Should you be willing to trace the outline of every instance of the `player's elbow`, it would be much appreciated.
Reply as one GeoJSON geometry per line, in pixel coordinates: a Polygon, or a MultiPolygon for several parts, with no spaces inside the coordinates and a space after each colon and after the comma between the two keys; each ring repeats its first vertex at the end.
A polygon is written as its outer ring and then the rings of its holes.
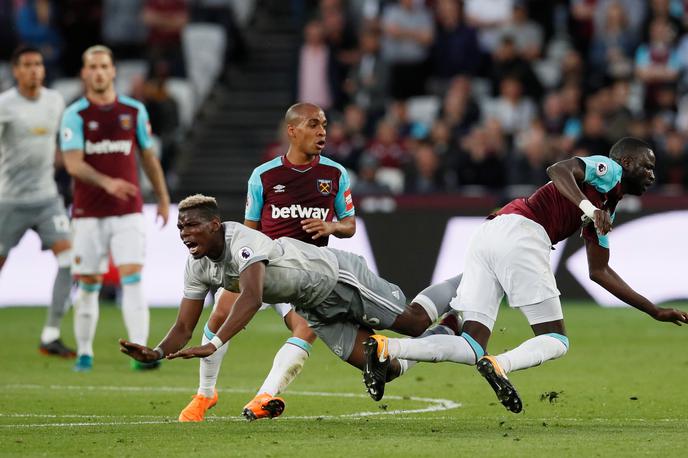
{"type": "Polygon", "coordinates": [[[589,279],[598,284],[603,284],[605,277],[606,279],[606,275],[603,269],[591,269],[589,272],[589,279]]]}

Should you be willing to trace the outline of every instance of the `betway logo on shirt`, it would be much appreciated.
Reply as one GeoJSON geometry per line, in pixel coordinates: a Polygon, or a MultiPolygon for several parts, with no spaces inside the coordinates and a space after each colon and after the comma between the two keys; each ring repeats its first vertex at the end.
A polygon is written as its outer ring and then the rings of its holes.
{"type": "Polygon", "coordinates": [[[132,140],[115,140],[117,141],[105,140],[99,141],[94,143],[87,140],[85,146],[85,154],[102,154],[121,153],[127,156],[130,152],[132,147],[132,140]]]}
{"type": "Polygon", "coordinates": [[[273,219],[285,218],[314,218],[326,220],[330,210],[317,207],[303,207],[298,204],[293,204],[288,207],[277,207],[271,204],[271,208],[272,212],[271,215],[273,219]]]}

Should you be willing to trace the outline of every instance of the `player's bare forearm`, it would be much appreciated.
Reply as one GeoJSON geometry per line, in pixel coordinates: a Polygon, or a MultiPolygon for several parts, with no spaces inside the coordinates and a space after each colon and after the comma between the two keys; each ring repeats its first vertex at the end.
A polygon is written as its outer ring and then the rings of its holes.
{"type": "Polygon", "coordinates": [[[84,161],[84,152],[79,150],[77,151],[70,151],[63,154],[64,163],[67,171],[72,177],[90,185],[104,188],[104,185],[111,177],[100,172],[84,161]]]}
{"type": "Polygon", "coordinates": [[[199,300],[183,298],[180,307],[176,321],[167,334],[157,346],[163,351],[163,355],[168,355],[175,352],[184,347],[192,337],[193,331],[197,324],[203,308],[203,300],[199,300]]]}
{"type": "Polygon", "coordinates": [[[350,216],[344,218],[340,221],[333,223],[335,226],[333,233],[334,236],[338,238],[350,238],[355,234],[356,228],[355,216],[350,216]]]}
{"type": "Polygon", "coordinates": [[[142,157],[142,167],[151,184],[158,203],[169,205],[170,199],[163,172],[160,163],[152,149],[143,150],[142,157]]]}
{"type": "Polygon", "coordinates": [[[265,268],[265,264],[261,262],[257,262],[245,269],[240,275],[239,282],[241,293],[234,304],[227,318],[215,335],[223,342],[226,342],[243,329],[244,329],[261,307],[262,303],[262,293],[264,281],[265,268]]]}
{"type": "Polygon", "coordinates": [[[581,201],[586,199],[579,186],[578,183],[583,181],[585,174],[585,170],[582,161],[576,158],[572,158],[566,160],[560,161],[547,168],[548,175],[559,192],[577,206],[579,205],[581,201]]]}

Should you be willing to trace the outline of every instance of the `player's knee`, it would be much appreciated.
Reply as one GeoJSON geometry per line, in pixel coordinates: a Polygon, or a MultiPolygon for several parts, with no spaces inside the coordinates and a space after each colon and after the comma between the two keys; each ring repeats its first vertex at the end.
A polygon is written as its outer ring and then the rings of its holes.
{"type": "Polygon", "coordinates": [[[411,303],[397,319],[398,329],[405,334],[412,337],[417,337],[424,333],[427,328],[432,324],[432,321],[425,309],[420,305],[416,303],[411,303]]]}
{"type": "Polygon", "coordinates": [[[299,323],[294,326],[292,330],[292,336],[312,344],[317,338],[315,334],[305,321],[303,323],[299,323]]]}

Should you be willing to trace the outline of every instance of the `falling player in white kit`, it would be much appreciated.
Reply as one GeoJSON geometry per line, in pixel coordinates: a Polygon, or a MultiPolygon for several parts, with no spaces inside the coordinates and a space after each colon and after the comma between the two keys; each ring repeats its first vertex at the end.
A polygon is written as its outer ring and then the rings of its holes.
{"type": "Polygon", "coordinates": [[[41,353],[69,358],[75,357],[75,352],[63,344],[60,338],[60,325],[64,314],[69,305],[69,295],[72,283],[70,268],[71,249],[69,220],[54,179],[54,168],[56,156],[57,131],[64,106],[64,102],[59,92],[41,86],[46,76],[41,52],[36,48],[24,46],[16,49],[12,57],[12,70],[18,85],[0,94],[0,270],[6,261],[11,249],[18,244],[25,232],[30,229],[36,231],[41,239],[43,249],[51,249],[55,255],[58,267],[54,282],[51,301],[39,348],[41,353]]]}
{"type": "MultiPolygon", "coordinates": [[[[409,304],[400,288],[369,271],[363,258],[348,252],[326,247],[319,247],[288,237],[282,237],[274,240],[262,233],[235,222],[221,222],[215,198],[195,194],[179,202],[178,225],[180,235],[190,254],[186,265],[184,294],[176,322],[165,337],[155,349],[120,340],[121,350],[136,360],[147,363],[161,359],[204,357],[211,355],[247,325],[263,303],[289,303],[305,319],[316,334],[338,357],[361,370],[365,364],[363,341],[373,333],[372,329],[390,329],[406,335],[455,334],[459,330],[442,325],[427,329],[439,315],[445,313],[460,281],[458,276],[426,289],[409,304]],[[209,343],[179,351],[190,339],[202,311],[204,298],[209,291],[220,286],[229,291],[241,293],[226,319],[209,343]]],[[[393,360],[386,374],[388,381],[404,373],[410,367],[407,361],[393,360]]],[[[382,398],[383,391],[376,392],[382,398]]]]}

